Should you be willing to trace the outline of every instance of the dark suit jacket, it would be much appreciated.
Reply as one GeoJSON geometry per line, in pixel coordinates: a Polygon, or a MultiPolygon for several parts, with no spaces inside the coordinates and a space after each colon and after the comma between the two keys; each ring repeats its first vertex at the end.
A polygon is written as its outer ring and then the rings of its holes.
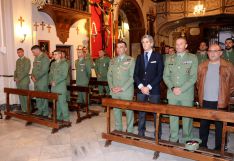
{"type": "MultiPolygon", "coordinates": [[[[163,71],[164,67],[162,55],[158,53],[154,52],[152,52],[146,70],[145,67],[144,58],[144,54],[138,55],[137,59],[136,60],[134,75],[134,80],[137,86],[138,87],[141,82],[144,86],[151,85],[152,89],[150,91],[150,95],[160,95],[160,83],[162,79],[163,75],[163,71]]],[[[140,93],[141,93],[140,89],[139,92],[140,93]]]]}

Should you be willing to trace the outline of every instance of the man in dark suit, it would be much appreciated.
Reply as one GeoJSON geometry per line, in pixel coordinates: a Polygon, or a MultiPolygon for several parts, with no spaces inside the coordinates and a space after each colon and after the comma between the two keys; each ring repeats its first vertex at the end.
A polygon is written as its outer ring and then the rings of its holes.
{"type": "MultiPolygon", "coordinates": [[[[144,35],[141,40],[142,45],[145,52],[137,56],[134,74],[134,80],[139,90],[137,96],[137,101],[142,102],[159,103],[160,101],[160,83],[162,79],[163,73],[163,68],[164,68],[162,55],[153,51],[152,46],[153,48],[154,42],[153,37],[149,35],[144,35]]],[[[140,136],[145,136],[145,132],[146,112],[139,112],[138,134],[140,136]]],[[[154,125],[156,128],[156,115],[154,112],[154,125]]],[[[161,134],[161,129],[159,132],[159,138],[161,134]]]]}

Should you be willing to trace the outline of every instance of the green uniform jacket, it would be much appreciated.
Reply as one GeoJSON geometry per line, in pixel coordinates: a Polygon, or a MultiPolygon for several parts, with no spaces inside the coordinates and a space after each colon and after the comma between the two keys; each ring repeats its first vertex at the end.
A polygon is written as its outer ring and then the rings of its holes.
{"type": "Polygon", "coordinates": [[[24,56],[25,57],[19,58],[18,59],[16,62],[16,68],[14,74],[14,80],[15,80],[19,81],[16,83],[19,85],[29,85],[30,81],[29,77],[30,67],[31,69],[31,64],[30,59],[29,59],[24,56]]]}
{"type": "MultiPolygon", "coordinates": [[[[133,77],[135,65],[135,61],[132,57],[125,55],[121,61],[118,57],[112,59],[110,62],[109,68],[108,71],[107,76],[109,87],[110,89],[117,86],[122,88],[123,90],[124,91],[119,94],[124,95],[125,95],[130,98],[130,97],[132,98],[133,97],[134,89],[134,82],[133,77]]],[[[111,92],[109,93],[113,96],[112,97],[117,94],[115,94],[111,92]]]]}
{"type": "Polygon", "coordinates": [[[64,59],[66,62],[68,66],[68,72],[66,81],[67,85],[70,85],[70,79],[71,67],[70,68],[71,65],[70,60],[64,59]]]}
{"type": "Polygon", "coordinates": [[[184,100],[193,101],[194,97],[194,85],[196,81],[197,77],[197,71],[198,63],[196,55],[188,53],[185,53],[183,57],[180,56],[176,54],[166,59],[163,77],[164,81],[168,88],[167,94],[167,98],[169,99],[184,100]],[[181,88],[182,93],[178,96],[174,95],[171,89],[173,87],[177,87],[181,88]]]}
{"type": "Polygon", "coordinates": [[[56,62],[56,61],[52,63],[49,75],[49,82],[55,81],[55,86],[53,87],[51,87],[51,91],[57,93],[66,93],[67,90],[66,85],[66,81],[68,73],[68,64],[65,59],[64,61],[63,59],[58,62],[56,62]]]}
{"type": "Polygon", "coordinates": [[[206,52],[206,54],[202,54],[199,52],[197,52],[196,55],[198,60],[198,64],[200,64],[205,61],[208,60],[208,56],[206,52]]]}
{"type": "Polygon", "coordinates": [[[50,61],[48,57],[45,53],[40,53],[42,54],[36,57],[35,58],[33,64],[32,74],[36,79],[35,85],[35,89],[37,90],[39,86],[40,89],[43,88],[45,89],[48,88],[48,74],[50,61]]]}
{"type": "Polygon", "coordinates": [[[234,49],[233,49],[229,52],[226,50],[223,51],[223,57],[225,60],[230,61],[234,66],[234,49]]]}
{"type": "Polygon", "coordinates": [[[100,58],[98,58],[95,62],[95,71],[97,76],[97,80],[100,81],[107,81],[107,74],[109,66],[110,60],[110,58],[105,56],[106,57],[100,58]]]}
{"type": "Polygon", "coordinates": [[[76,84],[82,86],[88,86],[91,75],[91,61],[88,59],[84,59],[80,60],[78,58],[75,62],[76,72],[76,84]]]}

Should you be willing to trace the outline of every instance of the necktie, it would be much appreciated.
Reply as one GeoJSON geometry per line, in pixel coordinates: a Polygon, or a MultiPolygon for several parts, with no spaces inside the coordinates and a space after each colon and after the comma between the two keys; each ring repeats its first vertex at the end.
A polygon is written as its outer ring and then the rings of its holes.
{"type": "Polygon", "coordinates": [[[145,70],[147,68],[148,62],[148,52],[145,52],[144,56],[145,66],[145,70]]]}

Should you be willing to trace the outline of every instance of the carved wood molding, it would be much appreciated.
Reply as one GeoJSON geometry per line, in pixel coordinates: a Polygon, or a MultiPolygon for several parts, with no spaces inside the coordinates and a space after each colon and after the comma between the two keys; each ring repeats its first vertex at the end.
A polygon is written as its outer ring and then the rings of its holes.
{"type": "Polygon", "coordinates": [[[158,1],[154,0],[156,3],[157,15],[156,19],[156,23],[159,29],[165,25],[166,23],[171,22],[178,20],[180,20],[186,18],[203,17],[215,15],[226,14],[234,14],[234,1],[232,0],[223,0],[223,4],[221,0],[215,0],[217,1],[212,0],[208,0],[202,1],[206,9],[205,15],[201,15],[197,16],[193,14],[194,6],[199,2],[194,0],[190,0],[184,1],[185,0],[171,1],[158,1]]]}
{"type": "Polygon", "coordinates": [[[87,19],[91,18],[91,14],[87,12],[81,11],[75,9],[67,8],[62,7],[57,5],[48,4],[42,7],[44,8],[40,9],[39,10],[39,11],[47,13],[53,20],[55,24],[57,35],[58,36],[60,41],[64,44],[67,40],[69,37],[69,31],[71,26],[76,22],[81,19],[87,19]]]}

